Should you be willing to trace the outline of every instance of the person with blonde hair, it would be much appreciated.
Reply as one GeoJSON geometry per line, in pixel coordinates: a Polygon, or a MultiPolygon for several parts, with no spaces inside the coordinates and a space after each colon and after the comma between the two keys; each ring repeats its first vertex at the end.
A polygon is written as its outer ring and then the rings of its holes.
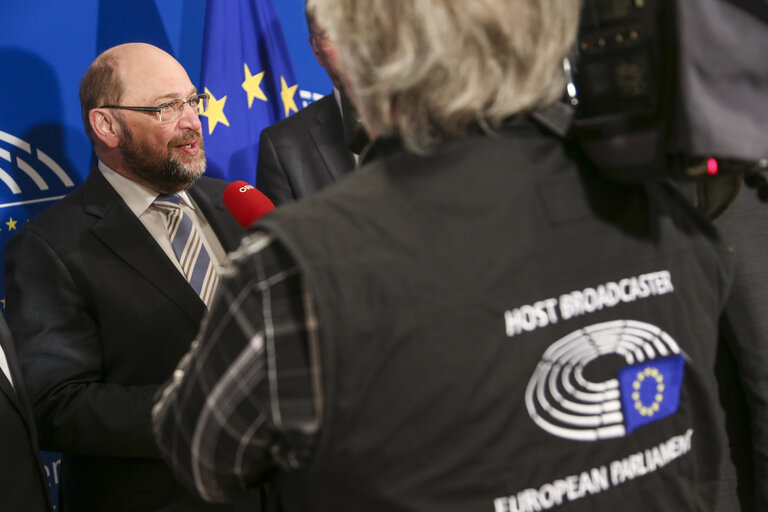
{"type": "Polygon", "coordinates": [[[555,0],[314,0],[317,18],[339,50],[341,77],[374,143],[362,158],[362,169],[336,185],[264,217],[232,256],[203,329],[154,407],[153,423],[159,446],[180,479],[209,501],[225,501],[273,476],[285,510],[348,511],[530,512],[553,509],[695,511],[730,510],[722,419],[712,373],[718,322],[732,275],[727,253],[711,226],[663,186],[618,184],[606,180],[568,144],[533,120],[532,113],[558,100],[564,89],[563,63],[578,30],[580,2],[555,0]]]}

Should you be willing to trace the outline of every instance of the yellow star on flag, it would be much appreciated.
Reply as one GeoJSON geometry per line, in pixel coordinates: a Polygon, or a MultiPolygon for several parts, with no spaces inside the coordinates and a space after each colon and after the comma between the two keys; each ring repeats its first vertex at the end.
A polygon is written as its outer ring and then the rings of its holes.
{"type": "Polygon", "coordinates": [[[208,118],[209,136],[213,131],[217,124],[221,123],[228,127],[230,126],[229,122],[224,113],[224,108],[227,97],[226,95],[217,100],[206,86],[205,91],[209,96],[209,99],[205,110],[199,114],[208,118]]]}
{"type": "Polygon", "coordinates": [[[8,227],[9,230],[16,230],[16,225],[18,221],[13,219],[12,217],[9,217],[9,221],[5,222],[5,223],[8,227]]]}
{"type": "Polygon", "coordinates": [[[248,107],[251,109],[254,98],[257,98],[265,102],[269,101],[261,88],[261,83],[264,76],[265,72],[263,71],[255,75],[252,75],[248,66],[247,63],[244,63],[244,69],[245,79],[242,83],[242,88],[248,93],[248,107]]]}
{"type": "Polygon", "coordinates": [[[294,97],[298,84],[288,87],[284,77],[281,75],[281,97],[283,102],[286,118],[292,112],[298,112],[294,97]]]}

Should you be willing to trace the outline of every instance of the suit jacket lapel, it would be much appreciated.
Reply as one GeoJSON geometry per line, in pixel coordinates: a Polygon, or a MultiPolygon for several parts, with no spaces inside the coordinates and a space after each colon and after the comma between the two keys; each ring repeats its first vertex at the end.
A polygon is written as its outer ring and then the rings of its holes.
{"type": "Polygon", "coordinates": [[[316,119],[317,123],[311,127],[310,132],[318,151],[322,157],[330,174],[334,180],[338,180],[354,168],[355,162],[353,155],[346,145],[344,138],[344,129],[339,108],[333,95],[331,94],[317,101],[323,103],[319,109],[316,119]]]}
{"type": "Polygon", "coordinates": [[[188,283],[169,260],[167,256],[142,224],[130,210],[122,199],[97,169],[93,169],[83,185],[84,211],[99,218],[91,229],[92,233],[102,241],[117,256],[154,285],[158,292],[174,303],[197,325],[206,311],[205,305],[188,283]]]}
{"type": "MultiPolygon", "coordinates": [[[[19,412],[24,422],[31,445],[34,449],[34,456],[37,460],[38,474],[45,489],[48,485],[48,479],[44,471],[43,462],[38,448],[37,433],[32,408],[27,397],[27,393],[11,336],[4,319],[0,318],[0,343],[6,358],[14,382],[13,387],[5,376],[0,370],[0,392],[4,393],[19,412]]],[[[46,501],[50,500],[46,495],[46,501]]]]}
{"type": "MultiPolygon", "coordinates": [[[[0,392],[4,393],[15,408],[19,410],[19,413],[23,415],[23,410],[22,405],[19,401],[18,397],[14,389],[2,371],[0,371],[0,392]]],[[[11,374],[15,377],[13,378],[18,378],[19,373],[11,371],[11,374]]],[[[25,420],[29,421],[28,420],[29,416],[25,416],[25,420]]]]}
{"type": "Polygon", "coordinates": [[[32,413],[28,405],[19,398],[19,393],[24,393],[25,389],[21,375],[21,370],[16,357],[15,348],[12,343],[10,332],[9,332],[4,320],[0,318],[0,346],[2,349],[9,367],[11,376],[14,380],[13,386],[2,371],[0,371],[0,390],[8,396],[10,400],[27,422],[31,421],[32,413]]]}
{"type": "Polygon", "coordinates": [[[228,253],[238,248],[240,242],[244,231],[235,221],[231,214],[227,211],[226,206],[220,201],[215,202],[211,200],[211,196],[203,192],[198,184],[194,184],[188,191],[212,228],[223,248],[228,253]]]}
{"type": "Polygon", "coordinates": [[[26,396],[26,390],[21,371],[12,341],[11,336],[4,319],[0,319],[0,345],[5,355],[13,381],[13,386],[2,371],[0,371],[0,391],[7,395],[10,401],[19,412],[25,423],[30,439],[36,443],[36,430],[34,425],[33,412],[26,396]]]}

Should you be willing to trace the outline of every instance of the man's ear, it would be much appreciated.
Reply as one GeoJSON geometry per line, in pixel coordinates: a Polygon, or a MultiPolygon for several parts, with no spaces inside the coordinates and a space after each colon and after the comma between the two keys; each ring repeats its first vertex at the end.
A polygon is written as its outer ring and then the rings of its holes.
{"type": "Polygon", "coordinates": [[[321,63],[321,57],[318,51],[317,45],[314,37],[311,33],[308,38],[309,43],[312,49],[318,63],[321,63]]]}
{"type": "Polygon", "coordinates": [[[113,114],[105,109],[98,108],[90,109],[89,116],[89,121],[92,129],[96,137],[104,143],[108,148],[113,149],[118,146],[120,138],[120,127],[113,114]]]}

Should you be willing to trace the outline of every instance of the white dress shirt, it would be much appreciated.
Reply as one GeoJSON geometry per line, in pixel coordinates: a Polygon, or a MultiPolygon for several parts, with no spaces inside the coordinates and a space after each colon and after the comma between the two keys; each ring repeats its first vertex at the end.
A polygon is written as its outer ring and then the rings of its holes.
{"type": "MultiPolygon", "coordinates": [[[[181,267],[175,255],[165,224],[165,216],[159,209],[151,207],[158,193],[117,173],[99,160],[98,167],[106,179],[123,199],[127,205],[142,223],[157,242],[177,269],[183,274],[181,267]]],[[[178,193],[180,199],[179,204],[185,214],[191,218],[196,228],[201,235],[205,246],[218,271],[226,260],[226,253],[207,220],[191,198],[184,190],[178,193]]]]}
{"type": "Polygon", "coordinates": [[[12,387],[13,385],[13,380],[11,376],[9,366],[4,352],[1,346],[0,348],[0,370],[5,374],[12,387]]]}

